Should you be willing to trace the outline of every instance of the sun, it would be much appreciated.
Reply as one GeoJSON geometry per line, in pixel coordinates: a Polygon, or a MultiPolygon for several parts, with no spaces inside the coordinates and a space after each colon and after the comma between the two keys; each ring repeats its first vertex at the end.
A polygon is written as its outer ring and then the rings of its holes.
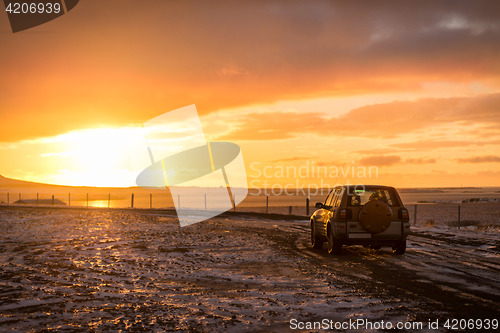
{"type": "Polygon", "coordinates": [[[74,131],[55,137],[48,143],[52,152],[55,148],[58,152],[45,154],[45,156],[54,157],[58,157],[53,160],[54,168],[58,168],[63,175],[65,185],[88,186],[108,187],[111,186],[134,186],[133,179],[135,179],[131,170],[128,149],[128,141],[134,129],[130,127],[111,128],[107,127],[105,128],[99,128],[74,131]],[[61,165],[64,165],[61,170],[61,165]]]}

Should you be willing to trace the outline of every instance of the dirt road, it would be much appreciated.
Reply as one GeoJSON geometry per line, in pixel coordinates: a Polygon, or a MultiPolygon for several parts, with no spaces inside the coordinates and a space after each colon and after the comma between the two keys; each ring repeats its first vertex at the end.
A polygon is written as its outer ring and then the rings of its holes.
{"type": "Polygon", "coordinates": [[[308,238],[300,235],[295,243],[297,253],[310,258],[311,262],[321,266],[326,261],[329,269],[340,273],[339,278],[357,286],[370,295],[389,299],[395,297],[405,302],[417,302],[411,313],[417,318],[422,320],[429,317],[436,318],[494,318],[500,315],[500,282],[499,278],[500,268],[500,240],[489,243],[459,239],[451,239],[437,235],[424,235],[417,232],[408,237],[409,247],[405,255],[399,256],[393,254],[388,247],[378,251],[358,246],[344,248],[343,255],[333,257],[327,254],[325,250],[314,250],[308,247],[308,238]]]}
{"type": "Polygon", "coordinates": [[[171,331],[202,332],[215,331],[246,332],[270,332],[297,331],[290,328],[327,319],[331,324],[359,320],[408,324],[406,330],[349,326],[344,332],[377,331],[429,331],[427,322],[439,320],[439,328],[431,332],[447,331],[443,325],[447,319],[499,319],[500,307],[500,240],[494,236],[486,239],[421,231],[409,237],[407,253],[402,256],[394,255],[388,248],[377,251],[357,246],[344,249],[341,256],[329,256],[325,250],[314,250],[309,247],[308,225],[303,221],[260,220],[254,217],[220,217],[180,229],[174,217],[155,212],[139,211],[67,209],[62,210],[0,207],[0,245],[0,330],[40,331],[57,329],[63,331],[171,331]],[[424,326],[411,326],[420,323],[424,326]]]}

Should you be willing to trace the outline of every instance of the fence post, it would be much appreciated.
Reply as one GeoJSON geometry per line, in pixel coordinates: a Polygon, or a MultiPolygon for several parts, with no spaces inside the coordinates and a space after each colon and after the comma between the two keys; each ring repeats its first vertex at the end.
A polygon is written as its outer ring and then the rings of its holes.
{"type": "Polygon", "coordinates": [[[134,195],[132,192],[131,197],[131,208],[135,207],[134,206],[134,195]]]}
{"type": "Polygon", "coordinates": [[[21,193],[19,193],[19,199],[21,202],[21,193]]]}
{"type": "Polygon", "coordinates": [[[268,208],[269,200],[269,196],[266,196],[266,215],[268,212],[268,208]]]}
{"type": "Polygon", "coordinates": [[[52,195],[52,205],[54,205],[54,195],[52,195]]]}
{"type": "Polygon", "coordinates": [[[39,193],[37,193],[37,206],[39,203],[39,193]]]}
{"type": "Polygon", "coordinates": [[[416,227],[417,223],[417,205],[415,205],[414,208],[414,224],[416,227]]]}
{"type": "Polygon", "coordinates": [[[207,202],[206,197],[206,193],[204,194],[205,204],[205,211],[207,208],[207,202]]]}
{"type": "Polygon", "coordinates": [[[108,195],[108,208],[110,208],[110,192],[108,195]]]}
{"type": "Polygon", "coordinates": [[[233,194],[233,210],[236,211],[235,194],[234,196],[233,194]]]}
{"type": "Polygon", "coordinates": [[[462,206],[458,205],[458,227],[460,230],[461,216],[461,207],[462,206]]]}
{"type": "Polygon", "coordinates": [[[7,194],[7,202],[9,205],[9,191],[7,194]]]}
{"type": "Polygon", "coordinates": [[[292,213],[292,206],[289,206],[289,215],[293,214],[292,213]]]}
{"type": "Polygon", "coordinates": [[[309,198],[306,198],[306,216],[309,216],[309,212],[310,200],[309,198]]]}
{"type": "Polygon", "coordinates": [[[150,195],[150,209],[152,209],[152,192],[150,195]]]}

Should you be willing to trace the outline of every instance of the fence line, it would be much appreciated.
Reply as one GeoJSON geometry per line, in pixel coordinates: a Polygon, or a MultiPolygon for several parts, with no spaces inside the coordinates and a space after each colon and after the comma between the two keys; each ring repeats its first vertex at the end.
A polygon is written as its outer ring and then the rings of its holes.
{"type": "MultiPolygon", "coordinates": [[[[48,199],[51,205],[84,206],[89,207],[130,208],[173,208],[172,198],[168,199],[166,195],[159,195],[158,197],[164,200],[156,204],[153,193],[139,195],[135,193],[129,194],[130,205],[123,203],[127,198],[123,195],[112,196],[112,193],[104,194],[76,193],[58,194],[36,193],[17,193],[19,200],[14,202],[11,201],[11,192],[0,193],[0,203],[15,204],[35,204],[46,205],[48,199]],[[36,195],[36,202],[32,198],[36,195]],[[148,198],[147,205],[144,199],[148,198]]],[[[249,196],[237,205],[236,204],[237,195],[232,195],[232,201],[231,205],[233,210],[240,209],[243,211],[248,208],[261,208],[265,207],[265,212],[271,213],[278,207],[289,207],[288,201],[281,204],[278,202],[273,202],[269,196],[254,197],[249,200],[249,196]],[[262,200],[259,204],[259,199],[262,200]]],[[[177,207],[182,208],[189,208],[188,200],[182,200],[183,195],[177,195],[177,207]]],[[[301,206],[298,202],[292,207],[304,206],[304,211],[308,214],[310,209],[309,204],[310,200],[305,198],[301,206]]],[[[209,201],[205,192],[203,195],[203,204],[204,209],[210,209],[209,201]]]]}
{"type": "MultiPolygon", "coordinates": [[[[0,203],[15,204],[20,203],[54,205],[119,208],[162,209],[173,209],[175,205],[171,196],[167,194],[139,193],[125,193],[114,195],[110,193],[104,194],[78,193],[57,194],[35,193],[19,192],[21,193],[3,192],[0,196],[0,203]],[[12,202],[11,194],[18,195],[19,201],[12,202]]],[[[446,223],[461,228],[478,222],[482,223],[500,224],[500,204],[493,204],[493,211],[483,211],[477,203],[463,203],[461,204],[421,204],[407,205],[412,226],[423,226],[446,223]],[[478,207],[477,209],[470,207],[478,207]]],[[[237,195],[232,195],[232,207],[233,211],[300,215],[308,217],[311,213],[311,199],[307,197],[259,196],[248,196],[236,206],[237,195]]],[[[177,198],[177,208],[189,209],[189,195],[183,200],[179,193],[177,198]]],[[[214,207],[210,205],[210,197],[207,198],[207,193],[203,193],[202,197],[200,193],[201,206],[208,210],[214,207]]]]}

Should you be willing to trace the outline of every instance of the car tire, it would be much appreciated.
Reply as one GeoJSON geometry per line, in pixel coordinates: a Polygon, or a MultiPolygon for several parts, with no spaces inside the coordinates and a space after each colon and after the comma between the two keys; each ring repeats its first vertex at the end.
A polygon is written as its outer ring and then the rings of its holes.
{"type": "Polygon", "coordinates": [[[402,241],[398,241],[393,247],[393,252],[396,254],[404,254],[406,250],[406,240],[400,240],[402,241]]]}
{"type": "Polygon", "coordinates": [[[321,249],[323,246],[323,242],[316,234],[315,225],[314,221],[311,221],[311,245],[313,249],[321,249]]]}
{"type": "Polygon", "coordinates": [[[333,236],[333,229],[332,224],[328,224],[328,253],[332,255],[339,254],[340,254],[342,249],[342,245],[341,241],[337,239],[337,241],[333,236]]]}

